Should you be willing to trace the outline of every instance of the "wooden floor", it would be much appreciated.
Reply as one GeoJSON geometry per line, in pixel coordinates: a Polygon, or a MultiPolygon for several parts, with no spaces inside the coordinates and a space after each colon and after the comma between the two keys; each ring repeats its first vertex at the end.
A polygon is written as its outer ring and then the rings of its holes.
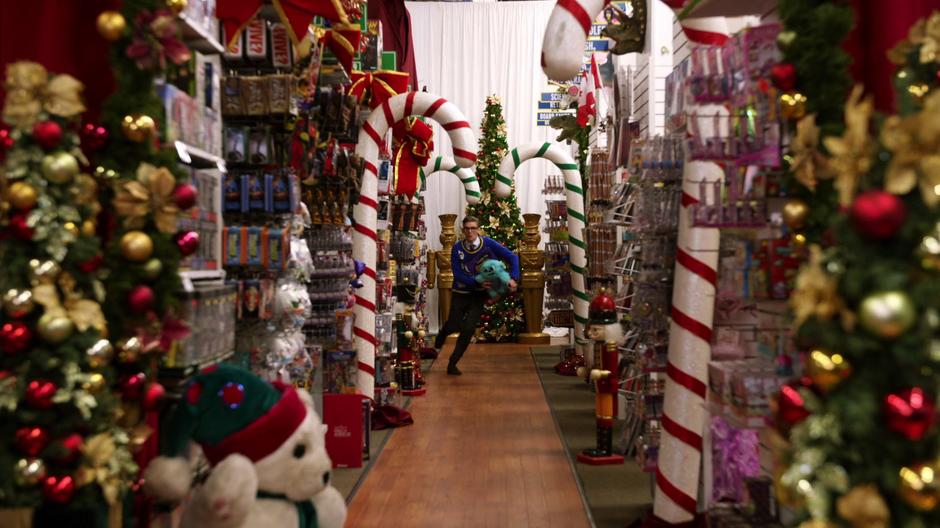
{"type": "Polygon", "coordinates": [[[376,463],[352,501],[346,526],[353,528],[392,527],[491,527],[496,528],[553,527],[576,528],[589,526],[574,478],[557,433],[527,345],[472,345],[460,363],[462,377],[445,376],[444,371],[451,347],[447,347],[426,378],[429,383],[427,396],[414,399],[410,409],[416,424],[395,431],[376,463]]]}

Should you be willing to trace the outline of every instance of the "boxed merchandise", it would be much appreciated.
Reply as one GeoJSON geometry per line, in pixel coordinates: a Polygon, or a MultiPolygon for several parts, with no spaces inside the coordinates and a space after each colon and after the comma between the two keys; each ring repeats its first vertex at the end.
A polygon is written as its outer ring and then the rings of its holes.
{"type": "Polygon", "coordinates": [[[184,299],[181,305],[181,319],[190,329],[190,333],[166,357],[165,366],[174,368],[205,364],[226,355],[234,350],[235,344],[236,308],[236,287],[232,285],[206,288],[184,293],[184,299]]]}
{"type": "Polygon", "coordinates": [[[370,20],[367,24],[368,29],[363,36],[366,41],[366,48],[361,53],[359,60],[361,64],[361,70],[366,71],[373,71],[379,69],[383,49],[382,46],[382,26],[380,21],[370,20]]]}
{"type": "Polygon", "coordinates": [[[210,108],[218,112],[221,108],[221,78],[222,72],[221,57],[216,54],[203,54],[198,52],[194,52],[195,68],[195,92],[196,98],[202,106],[210,108]]]}
{"type": "Polygon", "coordinates": [[[163,136],[168,143],[178,140],[199,148],[203,148],[203,107],[193,98],[177,87],[169,84],[163,84],[158,89],[158,93],[163,101],[165,114],[164,131],[163,136]]]}
{"type": "Polygon", "coordinates": [[[268,61],[269,47],[269,38],[266,21],[259,18],[254,18],[244,27],[245,40],[244,45],[245,49],[244,56],[247,61],[254,63],[265,63],[268,61]]]}
{"type": "Polygon", "coordinates": [[[355,351],[327,351],[325,354],[324,369],[324,392],[334,394],[355,394],[358,371],[357,357],[355,351]]]}
{"type": "Polygon", "coordinates": [[[397,52],[393,51],[381,51],[381,60],[380,69],[384,70],[397,71],[397,52]]]}
{"type": "Polygon", "coordinates": [[[276,23],[271,25],[270,39],[271,37],[271,63],[274,68],[283,69],[290,69],[292,66],[293,52],[289,35],[286,26],[280,23],[276,23]]]}
{"type": "Polygon", "coordinates": [[[361,467],[363,458],[364,423],[362,397],[354,394],[323,394],[323,422],[328,427],[325,441],[327,450],[334,468],[341,467],[346,468],[361,467]]]}

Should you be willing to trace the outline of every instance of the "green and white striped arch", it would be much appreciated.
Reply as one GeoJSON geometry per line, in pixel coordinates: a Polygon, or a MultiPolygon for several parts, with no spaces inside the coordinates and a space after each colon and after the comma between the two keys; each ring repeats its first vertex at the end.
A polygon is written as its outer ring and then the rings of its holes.
{"type": "Polygon", "coordinates": [[[584,191],[578,165],[563,144],[552,142],[528,144],[513,148],[500,164],[495,190],[497,195],[503,197],[510,195],[513,187],[515,170],[523,163],[531,159],[545,159],[555,164],[562,172],[564,177],[568,225],[569,255],[574,299],[575,337],[578,342],[587,342],[583,327],[588,323],[588,311],[590,300],[585,290],[587,269],[586,254],[586,245],[583,238],[586,222],[584,203],[584,191]]]}
{"type": "Polygon", "coordinates": [[[480,185],[472,169],[460,167],[453,157],[445,156],[437,156],[429,161],[422,169],[420,174],[423,188],[426,178],[438,172],[449,172],[454,174],[460,179],[464,186],[467,200],[469,204],[477,204],[480,200],[481,196],[480,185]]]}

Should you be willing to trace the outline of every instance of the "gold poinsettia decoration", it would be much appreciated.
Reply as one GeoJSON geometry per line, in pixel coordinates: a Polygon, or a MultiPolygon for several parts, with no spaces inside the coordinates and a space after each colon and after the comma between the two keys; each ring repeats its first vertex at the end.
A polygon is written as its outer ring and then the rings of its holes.
{"type": "Polygon", "coordinates": [[[64,294],[64,302],[55,284],[42,284],[34,286],[32,290],[33,299],[44,307],[44,313],[56,316],[68,317],[79,331],[83,332],[90,328],[94,328],[103,336],[107,336],[107,323],[102,311],[100,304],[93,300],[83,298],[75,289],[76,281],[69,273],[62,273],[58,280],[59,286],[64,294]]]}
{"type": "Polygon", "coordinates": [[[895,65],[907,65],[907,57],[915,47],[920,46],[918,59],[921,64],[936,62],[940,61],[940,11],[934,11],[928,18],[918,20],[910,29],[907,39],[900,42],[888,52],[888,57],[895,65]]]}
{"type": "Polygon", "coordinates": [[[809,114],[798,121],[794,138],[790,145],[790,149],[794,159],[791,164],[791,169],[797,181],[812,191],[815,191],[818,177],[823,177],[826,163],[826,159],[818,149],[820,138],[820,130],[816,124],[816,114],[809,114]]]}
{"type": "Polygon", "coordinates": [[[21,61],[10,64],[7,68],[6,87],[7,93],[3,111],[3,121],[21,130],[28,130],[40,119],[40,115],[44,112],[66,118],[73,118],[86,110],[80,95],[84,86],[72,76],[65,74],[56,75],[50,79],[47,70],[37,62],[21,61]]]}
{"type": "Polygon", "coordinates": [[[862,99],[863,89],[862,85],[856,85],[845,105],[845,119],[846,127],[841,137],[827,137],[822,140],[830,155],[828,166],[832,175],[835,179],[835,186],[839,194],[839,199],[842,206],[850,205],[855,194],[860,178],[870,170],[875,146],[869,131],[869,125],[873,110],[873,100],[870,95],[862,99]]]}
{"type": "Polygon", "coordinates": [[[906,117],[892,116],[885,121],[880,137],[883,146],[893,154],[885,174],[884,183],[885,191],[902,196],[919,186],[924,203],[933,208],[940,203],[940,121],[940,91],[931,95],[925,100],[923,109],[917,113],[906,117]]]}
{"type": "Polygon", "coordinates": [[[795,287],[789,302],[794,314],[796,327],[812,317],[815,317],[823,321],[828,321],[837,314],[841,314],[843,327],[849,328],[854,325],[854,314],[847,310],[843,301],[838,293],[838,284],[836,278],[825,270],[823,266],[824,256],[821,247],[814,244],[809,247],[809,259],[800,270],[796,278],[795,287]]]}
{"type": "Polygon", "coordinates": [[[137,170],[137,176],[136,180],[120,182],[113,204],[118,214],[124,218],[124,226],[130,229],[139,229],[145,226],[147,215],[152,212],[157,229],[165,233],[175,233],[177,229],[177,224],[179,209],[172,199],[172,192],[176,185],[176,180],[172,173],[165,167],[156,167],[147,163],[141,163],[137,170]]]}
{"type": "Polygon", "coordinates": [[[136,474],[137,466],[126,448],[127,436],[123,431],[100,433],[87,439],[82,448],[83,456],[83,462],[77,473],[77,481],[80,486],[96,484],[100,487],[105,498],[109,504],[115,504],[119,501],[122,491],[126,486],[126,482],[136,474]]]}

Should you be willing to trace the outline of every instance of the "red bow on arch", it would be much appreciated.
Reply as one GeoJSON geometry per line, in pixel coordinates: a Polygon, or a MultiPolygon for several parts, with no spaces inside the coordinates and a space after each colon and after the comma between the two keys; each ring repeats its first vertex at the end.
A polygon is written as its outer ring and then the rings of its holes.
{"type": "Polygon", "coordinates": [[[357,97],[360,103],[369,100],[370,107],[374,109],[381,105],[389,98],[407,91],[410,78],[410,73],[382,70],[374,72],[351,71],[350,75],[353,81],[348,93],[353,96],[357,97]]]}
{"type": "Polygon", "coordinates": [[[347,72],[353,72],[352,67],[354,58],[360,46],[361,40],[361,32],[358,25],[352,25],[338,24],[324,31],[323,35],[320,39],[326,46],[338,59],[340,63],[347,72]]]}
{"type": "Polygon", "coordinates": [[[404,194],[411,198],[418,191],[421,171],[428,162],[433,151],[433,131],[431,127],[414,116],[410,116],[395,124],[392,129],[394,138],[398,142],[398,146],[393,157],[393,184],[394,194],[404,194]]]}

